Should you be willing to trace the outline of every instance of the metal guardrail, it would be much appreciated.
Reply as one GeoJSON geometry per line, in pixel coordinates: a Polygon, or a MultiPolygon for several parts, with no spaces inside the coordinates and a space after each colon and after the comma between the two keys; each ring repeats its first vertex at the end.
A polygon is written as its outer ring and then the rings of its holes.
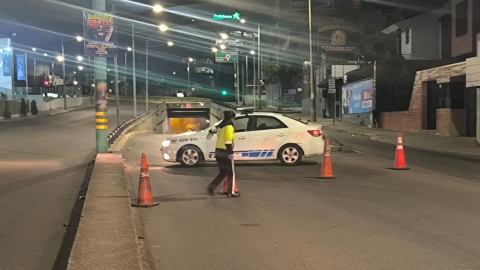
{"type": "Polygon", "coordinates": [[[141,118],[147,115],[150,112],[146,112],[134,118],[132,118],[124,122],[114,130],[109,133],[108,138],[109,146],[111,146],[123,133],[126,130],[134,124],[141,118]]]}

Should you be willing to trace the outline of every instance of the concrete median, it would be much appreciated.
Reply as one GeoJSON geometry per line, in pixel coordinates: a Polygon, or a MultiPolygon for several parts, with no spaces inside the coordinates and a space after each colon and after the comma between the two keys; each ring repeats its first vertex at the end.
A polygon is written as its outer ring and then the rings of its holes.
{"type": "Polygon", "coordinates": [[[93,270],[99,269],[106,270],[142,270],[138,239],[135,229],[135,224],[130,204],[130,199],[126,184],[122,155],[112,153],[110,154],[98,154],[86,197],[81,219],[69,260],[68,270],[86,269],[93,270]]]}

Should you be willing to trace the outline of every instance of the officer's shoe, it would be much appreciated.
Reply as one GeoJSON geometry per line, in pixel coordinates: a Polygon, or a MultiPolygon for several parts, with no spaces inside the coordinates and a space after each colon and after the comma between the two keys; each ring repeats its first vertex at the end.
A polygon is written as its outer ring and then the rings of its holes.
{"type": "Polygon", "coordinates": [[[215,195],[214,190],[214,188],[210,186],[208,188],[207,186],[207,190],[206,188],[208,194],[211,196],[214,196],[215,195]]]}
{"type": "Polygon", "coordinates": [[[228,194],[228,197],[240,197],[240,193],[236,192],[234,193],[228,194]]]}

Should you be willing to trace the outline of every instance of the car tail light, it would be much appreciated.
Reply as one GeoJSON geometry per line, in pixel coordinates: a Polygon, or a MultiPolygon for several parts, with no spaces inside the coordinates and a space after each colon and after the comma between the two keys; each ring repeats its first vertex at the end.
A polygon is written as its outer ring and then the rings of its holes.
{"type": "Polygon", "coordinates": [[[320,130],[308,130],[308,133],[314,137],[320,137],[322,135],[322,131],[320,130]]]}

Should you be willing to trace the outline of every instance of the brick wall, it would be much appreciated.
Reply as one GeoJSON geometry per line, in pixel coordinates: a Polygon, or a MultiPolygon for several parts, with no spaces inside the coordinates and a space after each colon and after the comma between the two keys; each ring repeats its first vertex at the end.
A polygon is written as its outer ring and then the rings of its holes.
{"type": "Polygon", "coordinates": [[[388,112],[380,113],[380,127],[388,129],[403,131],[419,132],[423,129],[426,129],[427,113],[427,82],[464,75],[466,74],[466,62],[461,62],[449,65],[416,72],[416,75],[411,100],[409,110],[400,112],[388,112]]]}
{"type": "Polygon", "coordinates": [[[450,132],[451,114],[451,109],[438,109],[437,112],[437,133],[442,136],[450,136],[450,132]]]}

